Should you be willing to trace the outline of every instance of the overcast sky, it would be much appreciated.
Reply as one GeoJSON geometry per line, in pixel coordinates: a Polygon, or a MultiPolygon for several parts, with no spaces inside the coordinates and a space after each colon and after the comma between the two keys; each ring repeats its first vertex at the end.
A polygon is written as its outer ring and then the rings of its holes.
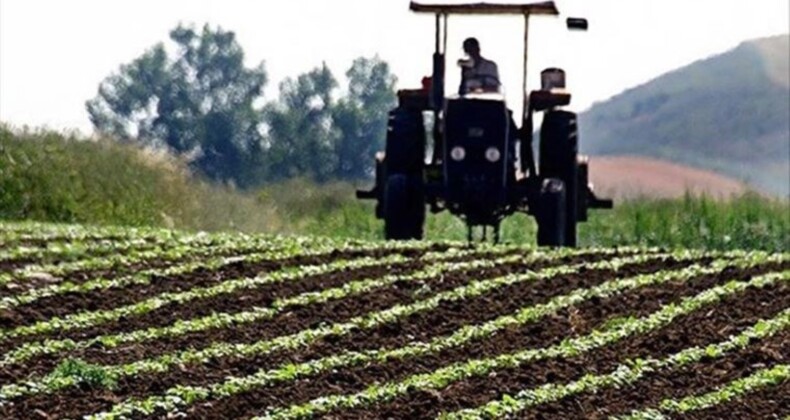
{"type": "MultiPolygon", "coordinates": [[[[274,99],[280,80],[308,70],[325,60],[339,78],[355,57],[378,54],[390,63],[401,87],[418,87],[422,76],[429,74],[433,41],[433,19],[409,13],[407,0],[0,0],[0,122],[92,131],[83,102],[93,97],[101,80],[166,37],[179,22],[217,25],[236,32],[251,67],[264,59],[271,79],[266,99],[274,99]]],[[[558,0],[562,14],[590,18],[589,33],[566,33],[561,20],[535,16],[532,23],[530,66],[532,88],[539,84],[537,77],[542,67],[565,67],[577,111],[680,66],[727,50],[747,39],[785,33],[790,29],[790,0],[558,0]]],[[[461,56],[460,44],[467,35],[479,37],[485,56],[498,62],[510,100],[516,109],[520,99],[521,18],[450,18],[450,63],[461,56]]],[[[457,84],[457,71],[452,68],[449,83],[457,84]]]]}

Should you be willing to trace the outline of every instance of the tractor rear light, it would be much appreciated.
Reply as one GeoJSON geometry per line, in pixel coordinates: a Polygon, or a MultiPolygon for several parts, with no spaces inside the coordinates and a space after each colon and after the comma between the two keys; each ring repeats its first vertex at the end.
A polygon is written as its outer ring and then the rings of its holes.
{"type": "Polygon", "coordinates": [[[464,148],[459,146],[458,147],[454,147],[451,151],[451,158],[455,161],[460,161],[464,160],[466,156],[466,152],[464,148]]]}
{"type": "Polygon", "coordinates": [[[486,150],[485,155],[486,158],[489,162],[494,163],[498,162],[501,158],[501,152],[495,147],[491,147],[486,150]]]}

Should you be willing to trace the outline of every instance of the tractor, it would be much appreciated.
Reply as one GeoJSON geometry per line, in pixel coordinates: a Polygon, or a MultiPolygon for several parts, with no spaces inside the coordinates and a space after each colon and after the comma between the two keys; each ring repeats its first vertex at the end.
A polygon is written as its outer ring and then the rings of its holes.
{"type": "MultiPolygon", "coordinates": [[[[612,209],[612,200],[596,198],[588,179],[588,159],[578,153],[579,136],[576,114],[562,108],[570,104],[571,96],[565,89],[565,72],[558,68],[545,69],[541,74],[541,89],[527,93],[529,23],[532,16],[560,16],[554,1],[526,2],[517,3],[433,4],[411,2],[410,11],[435,15],[435,51],[433,55],[432,76],[424,79],[422,89],[398,90],[398,106],[389,113],[385,150],[376,154],[375,185],[371,191],[357,191],[357,198],[377,201],[376,216],[384,221],[385,238],[391,240],[422,239],[427,209],[434,213],[446,210],[466,221],[469,242],[475,227],[482,227],[484,241],[489,227],[493,229],[493,241],[499,243],[501,220],[517,212],[532,215],[537,220],[537,245],[553,247],[575,247],[577,243],[577,224],[587,220],[589,209],[612,209]],[[524,18],[523,59],[523,87],[521,126],[517,127],[503,95],[489,90],[445,96],[445,83],[448,19],[449,15],[516,15],[524,18]],[[537,159],[533,150],[533,114],[543,112],[537,159]]],[[[569,30],[588,30],[588,21],[582,18],[567,18],[566,23],[569,30]]]]}

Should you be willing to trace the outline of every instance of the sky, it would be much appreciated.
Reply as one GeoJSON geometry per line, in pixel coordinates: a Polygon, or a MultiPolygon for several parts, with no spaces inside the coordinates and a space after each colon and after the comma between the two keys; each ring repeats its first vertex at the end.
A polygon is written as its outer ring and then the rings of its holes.
{"type": "MultiPolygon", "coordinates": [[[[409,13],[406,0],[0,0],[0,121],[17,126],[45,126],[53,129],[92,132],[84,103],[95,96],[100,81],[159,42],[166,41],[170,30],[180,23],[218,26],[235,32],[246,53],[247,64],[252,67],[264,60],[270,77],[265,99],[276,99],[278,82],[326,62],[340,80],[355,57],[377,55],[389,62],[399,81],[398,88],[419,87],[421,78],[430,73],[433,44],[433,17],[409,13]]],[[[790,28],[790,0],[557,0],[562,15],[587,17],[591,28],[585,33],[566,31],[563,19],[535,16],[530,23],[529,88],[538,87],[541,68],[562,66],[568,74],[568,86],[574,95],[573,109],[579,111],[683,65],[729,50],[745,40],[789,32],[790,28]]],[[[461,42],[472,35],[480,39],[484,56],[497,61],[510,104],[518,110],[520,102],[523,19],[515,17],[451,17],[447,63],[453,63],[462,55],[461,42]]],[[[458,71],[449,66],[449,89],[458,84],[458,71]]]]}

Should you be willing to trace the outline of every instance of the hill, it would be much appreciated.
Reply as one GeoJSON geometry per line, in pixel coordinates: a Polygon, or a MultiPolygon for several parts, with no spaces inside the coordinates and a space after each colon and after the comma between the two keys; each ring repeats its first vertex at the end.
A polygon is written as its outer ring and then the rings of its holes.
{"type": "Polygon", "coordinates": [[[696,195],[704,194],[716,198],[725,198],[745,193],[748,188],[744,183],[720,174],[658,159],[633,156],[600,156],[591,159],[590,175],[597,192],[620,199],[645,197],[660,198],[677,198],[689,193],[696,195]]]}
{"type": "Polygon", "coordinates": [[[735,49],[676,70],[596,105],[581,115],[582,150],[593,155],[630,155],[654,157],[716,171],[748,182],[766,191],[784,195],[790,193],[790,70],[790,48],[788,34],[743,43],[735,49]]]}

